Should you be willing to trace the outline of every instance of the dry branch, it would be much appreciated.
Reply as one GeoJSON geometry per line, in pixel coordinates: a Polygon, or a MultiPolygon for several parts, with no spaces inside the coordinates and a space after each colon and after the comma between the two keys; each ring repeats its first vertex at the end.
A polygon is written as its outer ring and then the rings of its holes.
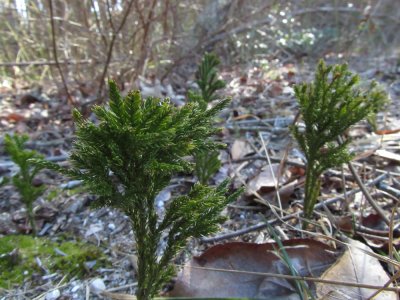
{"type": "MultiPolygon", "coordinates": [[[[134,0],[130,0],[127,7],[125,11],[121,22],[117,29],[112,32],[112,37],[108,49],[106,62],[104,66],[102,74],[100,78],[100,82],[99,89],[97,94],[97,98],[99,99],[102,93],[102,91],[104,87],[105,79],[107,72],[111,59],[115,41],[119,33],[122,29],[124,25],[131,10],[131,8],[134,2],[134,0]]],[[[110,22],[112,22],[111,19],[111,13],[110,16],[110,22]]]]}
{"type": "Polygon", "coordinates": [[[67,100],[70,105],[74,105],[75,103],[69,92],[68,88],[63,72],[59,63],[58,64],[58,59],[56,43],[55,28],[54,22],[54,18],[53,5],[52,0],[48,0],[49,5],[50,15],[51,32],[52,36],[53,54],[55,61],[56,66],[59,71],[65,91],[67,95],[67,100]]]}

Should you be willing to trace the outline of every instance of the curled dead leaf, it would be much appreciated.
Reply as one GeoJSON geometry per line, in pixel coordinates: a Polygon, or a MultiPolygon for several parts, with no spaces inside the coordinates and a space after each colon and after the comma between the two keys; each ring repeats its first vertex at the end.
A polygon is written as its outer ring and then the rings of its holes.
{"type": "Polygon", "coordinates": [[[231,149],[231,156],[233,160],[239,159],[242,158],[251,153],[254,152],[250,145],[246,140],[238,139],[233,142],[231,149]]]}
{"type": "Polygon", "coordinates": [[[266,193],[270,192],[275,189],[275,181],[274,179],[278,180],[279,176],[279,171],[280,165],[278,164],[272,164],[272,168],[273,172],[271,172],[271,168],[267,166],[266,170],[262,171],[248,182],[248,188],[246,192],[249,196],[255,192],[262,193],[266,193]]]}
{"type": "MultiPolygon", "coordinates": [[[[196,257],[185,266],[177,279],[174,289],[170,292],[170,296],[191,297],[246,297],[255,298],[278,297],[291,297],[294,292],[293,281],[272,276],[270,274],[290,274],[290,271],[279,255],[279,249],[276,243],[258,244],[235,242],[215,246],[207,250],[203,255],[196,257]]],[[[293,266],[301,276],[320,276],[336,259],[337,252],[323,243],[309,239],[295,239],[282,242],[284,247],[291,260],[293,266]]]]}
{"type": "Polygon", "coordinates": [[[17,113],[11,113],[3,117],[5,119],[9,122],[13,122],[15,123],[20,122],[25,120],[25,116],[22,115],[17,113]]]}
{"type": "MultiPolygon", "coordinates": [[[[325,280],[338,281],[357,284],[366,284],[377,287],[382,287],[389,281],[389,277],[379,262],[377,258],[367,254],[366,252],[373,252],[370,248],[364,244],[358,241],[350,240],[350,244],[345,252],[337,261],[337,262],[324,273],[321,278],[325,280]]],[[[369,299],[375,293],[376,289],[369,289],[356,286],[334,285],[323,283],[316,283],[318,299],[345,299],[369,299]]],[[[398,299],[395,292],[387,291],[382,291],[372,299],[377,300],[393,300],[398,299]]]]}

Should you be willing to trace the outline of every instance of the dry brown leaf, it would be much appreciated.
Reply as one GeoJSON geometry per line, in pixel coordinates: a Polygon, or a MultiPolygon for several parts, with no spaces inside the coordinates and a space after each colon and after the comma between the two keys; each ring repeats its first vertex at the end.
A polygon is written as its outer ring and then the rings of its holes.
{"type": "Polygon", "coordinates": [[[272,97],[276,97],[281,95],[283,91],[283,88],[281,83],[277,82],[272,82],[268,91],[269,96],[272,97]]]}
{"type": "MultiPolygon", "coordinates": [[[[184,267],[177,280],[174,289],[170,294],[171,296],[190,297],[246,297],[255,298],[278,297],[290,297],[295,291],[291,281],[261,274],[256,274],[248,272],[283,274],[290,274],[288,269],[277,253],[278,247],[276,243],[258,244],[236,242],[219,245],[209,249],[202,255],[195,258],[184,267]],[[229,270],[225,272],[203,268],[211,268],[229,270]]],[[[323,243],[309,239],[295,239],[282,242],[294,267],[301,276],[320,276],[336,259],[336,255],[333,249],[323,243]]]]}
{"type": "Polygon", "coordinates": [[[374,132],[378,135],[384,135],[398,133],[400,132],[400,129],[395,129],[391,130],[377,130],[374,132]]]}
{"type": "Polygon", "coordinates": [[[26,119],[25,116],[22,115],[17,113],[9,113],[8,115],[4,116],[4,120],[5,119],[9,122],[14,122],[16,123],[22,121],[26,119]]]}
{"type": "Polygon", "coordinates": [[[338,217],[332,216],[335,218],[332,220],[336,228],[337,228],[342,231],[352,233],[354,230],[354,223],[353,216],[349,215],[345,215],[347,216],[336,216],[338,217]]]}
{"type": "Polygon", "coordinates": [[[117,300],[136,300],[137,298],[136,296],[132,295],[125,294],[121,293],[115,293],[104,291],[101,294],[101,295],[110,299],[117,300]]]}
{"type": "Polygon", "coordinates": [[[28,94],[24,94],[26,95],[23,95],[19,101],[18,100],[20,106],[27,107],[29,107],[30,104],[36,103],[40,103],[42,101],[39,98],[34,95],[28,94]]]}
{"type": "Polygon", "coordinates": [[[278,164],[271,164],[273,172],[272,174],[271,169],[269,166],[265,170],[261,172],[256,176],[254,178],[250,179],[247,185],[247,189],[246,193],[249,195],[253,194],[255,192],[261,193],[265,193],[270,192],[275,189],[275,183],[274,176],[277,181],[279,178],[279,173],[280,165],[278,164]]]}
{"type": "Polygon", "coordinates": [[[240,139],[236,139],[238,140],[235,140],[231,148],[231,156],[233,160],[239,159],[242,158],[251,153],[254,152],[254,151],[250,145],[247,141],[240,139]]]}
{"type": "Polygon", "coordinates": [[[379,156],[380,157],[395,161],[400,162],[400,155],[386,150],[380,149],[375,151],[375,155],[379,156]]]}
{"type": "Polygon", "coordinates": [[[389,251],[389,247],[394,247],[399,250],[400,244],[400,231],[396,228],[392,231],[393,236],[392,245],[389,245],[389,239],[382,239],[382,237],[389,237],[389,229],[387,225],[383,219],[381,215],[373,213],[362,217],[361,222],[365,229],[366,230],[360,230],[361,232],[365,231],[366,235],[363,235],[357,232],[365,241],[367,245],[374,249],[378,249],[383,251],[387,253],[389,251]]]}
{"type": "MultiPolygon", "coordinates": [[[[350,245],[343,255],[339,258],[335,264],[331,267],[322,275],[322,279],[327,280],[348,282],[364,284],[369,284],[375,286],[383,286],[389,279],[389,277],[377,259],[367,254],[363,251],[359,249],[372,252],[372,250],[367,246],[359,241],[351,240],[350,245]]],[[[369,289],[337,285],[331,285],[323,283],[316,283],[318,299],[338,299],[337,295],[341,295],[342,299],[367,299],[377,290],[369,289]],[[332,293],[336,295],[335,297],[331,297],[332,293]]],[[[374,300],[394,300],[398,298],[394,292],[383,291],[374,298],[374,300]]]]}
{"type": "Polygon", "coordinates": [[[370,228],[375,230],[388,231],[389,229],[382,216],[376,213],[371,213],[369,214],[361,217],[361,222],[363,226],[370,228]]]}
{"type": "MultiPolygon", "coordinates": [[[[302,180],[297,180],[297,179],[279,188],[279,195],[282,207],[282,208],[286,208],[289,206],[289,202],[296,188],[303,183],[302,180]]],[[[274,199],[276,196],[276,192],[275,190],[263,195],[263,198],[268,199],[274,199]]]]}
{"type": "Polygon", "coordinates": [[[290,170],[291,176],[299,176],[301,177],[305,175],[305,168],[296,166],[292,166],[288,168],[289,172],[290,170]]]}

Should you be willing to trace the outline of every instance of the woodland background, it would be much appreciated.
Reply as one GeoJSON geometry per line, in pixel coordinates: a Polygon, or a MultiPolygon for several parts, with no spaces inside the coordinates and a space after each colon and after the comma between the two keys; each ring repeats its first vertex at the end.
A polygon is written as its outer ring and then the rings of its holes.
{"type": "MultiPolygon", "coordinates": [[[[233,188],[245,187],[246,192],[223,212],[228,218],[217,235],[190,241],[188,248],[175,262],[179,270],[192,256],[201,254],[213,245],[230,241],[243,241],[250,244],[232,249],[242,257],[232,257],[243,271],[253,265],[267,266],[266,273],[280,273],[283,268],[267,269],[280,259],[260,256],[252,245],[274,241],[265,223],[271,224],[287,244],[302,242],[313,251],[294,250],[291,254],[305,265],[324,263],[332,264],[337,258],[323,252],[315,242],[324,234],[324,241],[334,246],[333,238],[345,231],[380,253],[393,257],[393,249],[400,250],[400,241],[398,201],[400,194],[400,111],[400,0],[288,0],[63,0],[0,0],[0,176],[7,177],[19,171],[4,149],[4,133],[27,133],[30,139],[26,146],[43,154],[47,159],[66,165],[75,135],[71,111],[74,106],[91,119],[90,105],[108,102],[107,79],[113,79],[125,95],[130,89],[140,89],[144,96],[170,97],[175,105],[184,105],[188,90],[196,88],[194,75],[205,52],[213,52],[222,60],[217,72],[227,85],[219,95],[232,97],[231,106],[221,113],[217,125],[225,128],[217,138],[229,146],[220,153],[221,168],[210,182],[215,184],[230,176],[233,188]],[[354,175],[347,166],[329,170],[324,178],[320,199],[332,210],[333,220],[318,203],[315,216],[323,225],[314,227],[309,233],[300,230],[299,216],[302,208],[305,163],[288,130],[298,109],[293,90],[294,84],[312,81],[316,64],[322,57],[328,64],[348,62],[350,70],[358,72],[362,79],[378,81],[393,100],[384,111],[379,113],[376,132],[366,122],[355,125],[348,135],[353,138],[354,164],[357,173],[392,223],[390,228],[366,201],[354,175]],[[271,205],[277,206],[276,195],[281,195],[282,205],[280,215],[271,213],[271,205]]],[[[58,244],[67,240],[79,248],[83,240],[100,251],[87,250],[100,255],[84,261],[84,276],[72,276],[63,268],[51,272],[34,260],[33,272],[24,274],[20,284],[9,283],[0,270],[0,299],[97,299],[96,290],[134,294],[136,288],[134,239],[127,217],[116,210],[105,208],[94,210],[88,205],[95,200],[77,182],[44,170],[38,177],[38,185],[46,185],[46,192],[34,203],[39,234],[58,244]]],[[[0,188],[0,239],[30,232],[20,196],[11,183],[0,188]]],[[[159,215],[172,198],[190,189],[197,180],[192,174],[179,175],[156,198],[159,215]]],[[[351,280],[382,274],[398,281],[400,254],[392,264],[361,264],[365,273],[355,275],[351,280]]],[[[221,290],[207,274],[198,273],[201,280],[199,296],[206,290],[217,293],[221,290]]],[[[240,278],[226,275],[233,288],[238,288],[237,281],[255,282],[251,276],[240,274],[240,278]]],[[[51,260],[66,266],[61,253],[52,250],[51,260]]],[[[363,299],[357,289],[342,291],[354,299],[363,299]]],[[[222,246],[222,260],[233,250],[222,246]]],[[[248,291],[257,296],[259,286],[250,286],[248,291]]],[[[342,259],[339,269],[354,265],[342,259]]],[[[279,283],[270,289],[281,292],[283,284],[279,283]]],[[[361,251],[354,255],[363,260],[367,255],[361,251]]],[[[372,277],[371,284],[384,286],[372,277]]],[[[333,280],[344,277],[334,272],[333,280]]],[[[286,298],[294,293],[289,289],[286,298]]]]}
{"type": "Polygon", "coordinates": [[[138,0],[118,1],[114,0],[56,1],[24,0],[3,0],[0,4],[0,76],[5,80],[27,80],[31,82],[61,82],[60,73],[56,67],[57,60],[67,85],[72,91],[77,87],[84,91],[88,86],[99,95],[103,92],[105,78],[113,78],[123,85],[134,85],[138,76],[154,76],[162,81],[169,77],[170,82],[177,76],[185,79],[192,74],[201,55],[206,51],[215,51],[221,58],[225,66],[261,64],[266,65],[275,59],[282,61],[298,61],[305,57],[315,60],[334,53],[344,60],[356,57],[367,58],[366,62],[375,63],[373,59],[378,56],[389,56],[398,49],[400,38],[398,31],[400,20],[399,2],[395,0],[365,1],[319,1],[315,0],[293,1],[272,1],[214,0],[210,1],[138,0]],[[53,14],[53,35],[50,19],[53,14]]]}

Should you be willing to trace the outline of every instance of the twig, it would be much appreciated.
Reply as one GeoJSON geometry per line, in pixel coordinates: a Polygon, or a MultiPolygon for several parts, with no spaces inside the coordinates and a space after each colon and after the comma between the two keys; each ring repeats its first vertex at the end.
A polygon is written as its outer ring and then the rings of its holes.
{"type": "Polygon", "coordinates": [[[356,8],[346,7],[338,7],[320,6],[322,7],[310,8],[309,8],[298,10],[288,15],[288,18],[295,17],[301,15],[310,13],[323,12],[338,12],[351,13],[358,14],[360,19],[361,18],[369,17],[378,18],[387,18],[396,23],[400,23],[399,19],[395,17],[388,15],[371,13],[373,14],[366,14],[361,10],[356,8]]]}
{"type": "MultiPolygon", "coordinates": [[[[40,66],[57,65],[57,61],[27,61],[23,62],[12,62],[0,63],[0,67],[23,67],[40,66]]],[[[104,63],[100,61],[96,61],[92,59],[85,59],[83,60],[64,60],[58,61],[59,66],[60,65],[69,65],[88,64],[99,64],[104,63]]],[[[119,62],[123,60],[118,60],[115,62],[119,62]]]]}
{"type": "Polygon", "coordinates": [[[53,4],[52,0],[48,0],[49,5],[50,15],[51,31],[52,37],[53,53],[57,69],[58,69],[61,76],[62,82],[67,95],[67,100],[69,105],[75,105],[75,102],[71,96],[69,92],[67,84],[62,70],[60,65],[58,61],[58,57],[56,45],[55,27],[54,22],[53,4]]]}
{"type": "Polygon", "coordinates": [[[99,19],[95,5],[93,0],[89,1],[91,2],[92,10],[94,14],[95,18],[95,22],[96,22],[97,29],[100,34],[105,47],[107,48],[108,44],[107,40],[101,28],[99,19]]]}
{"type": "MultiPolygon", "coordinates": [[[[354,167],[351,162],[348,162],[348,167],[360,189],[369,203],[381,217],[388,226],[390,225],[390,221],[389,220],[386,216],[383,210],[375,201],[371,196],[367,189],[365,187],[362,181],[358,175],[354,167]]],[[[343,138],[340,135],[338,138],[338,142],[339,144],[343,144],[344,142],[343,138]]]]}
{"type": "Polygon", "coordinates": [[[111,29],[112,29],[114,33],[115,31],[115,27],[112,19],[111,6],[109,0],[106,0],[106,4],[108,17],[108,20],[110,24],[111,29]]]}
{"type": "MultiPolygon", "coordinates": [[[[45,158],[45,160],[56,162],[64,161],[68,159],[68,156],[66,155],[60,155],[58,156],[50,156],[45,158]]],[[[10,168],[16,166],[16,165],[14,162],[10,161],[0,161],[0,168],[10,168]]]]}
{"type": "Polygon", "coordinates": [[[348,165],[349,168],[354,177],[355,181],[356,181],[360,188],[360,189],[366,198],[369,203],[381,217],[385,223],[389,226],[390,222],[383,210],[376,202],[371,196],[370,194],[361,180],[353,166],[351,162],[349,162],[348,165]]]}
{"type": "MultiPolygon", "coordinates": [[[[380,184],[379,182],[378,188],[397,198],[400,198],[400,190],[397,189],[392,187],[387,184],[383,182],[381,182],[380,184]]],[[[398,199],[397,201],[399,201],[398,199]]]]}
{"type": "Polygon", "coordinates": [[[242,205],[228,204],[228,208],[236,209],[247,210],[264,210],[268,207],[264,206],[248,206],[242,205]]]}
{"type": "MultiPolygon", "coordinates": [[[[262,223],[230,233],[223,235],[213,237],[209,238],[202,238],[200,241],[204,243],[210,243],[232,238],[252,232],[260,230],[268,227],[267,223],[262,223]]],[[[329,205],[338,201],[343,201],[343,195],[322,201],[314,206],[317,210],[323,207],[323,205],[329,205]]],[[[382,174],[374,179],[365,183],[364,186],[371,186],[375,185],[388,176],[388,174],[382,174]]],[[[284,216],[280,219],[286,221],[299,215],[299,213],[295,213],[284,216]]],[[[357,193],[360,192],[360,189],[356,189],[347,193],[348,197],[357,193]]],[[[280,220],[276,218],[267,222],[271,225],[276,223],[280,220]]]]}
{"type": "Polygon", "coordinates": [[[385,290],[385,288],[389,287],[389,285],[397,281],[400,277],[400,271],[396,272],[390,279],[390,280],[385,283],[385,285],[378,290],[367,299],[367,300],[371,300],[375,299],[376,296],[380,293],[385,290]]]}
{"type": "Polygon", "coordinates": [[[328,280],[320,278],[309,277],[301,276],[297,276],[282,274],[273,273],[248,271],[240,270],[227,269],[206,267],[192,266],[189,265],[190,268],[202,270],[206,270],[231,273],[244,274],[259,275],[265,277],[272,277],[285,279],[300,280],[313,282],[317,282],[327,284],[344,286],[357,287],[366,289],[381,290],[381,289],[387,291],[400,292],[400,288],[394,287],[385,287],[366,284],[358,283],[359,282],[338,281],[328,280]]]}
{"type": "Polygon", "coordinates": [[[112,37],[109,46],[106,62],[104,66],[102,74],[100,78],[100,84],[99,89],[97,95],[97,99],[99,99],[102,93],[102,91],[104,87],[104,82],[108,69],[111,60],[114,44],[117,37],[119,33],[122,29],[124,25],[131,10],[132,5],[134,2],[134,0],[130,0],[128,4],[127,8],[121,22],[119,26],[116,30],[112,32],[112,37]]]}
{"type": "Polygon", "coordinates": [[[279,185],[278,181],[275,176],[274,172],[268,152],[265,141],[264,140],[262,132],[259,132],[259,135],[265,155],[267,159],[268,165],[269,166],[272,177],[276,192],[276,198],[279,206],[281,217],[283,217],[283,210],[280,196],[279,189],[279,185]]]}
{"type": "Polygon", "coordinates": [[[89,284],[86,284],[85,298],[86,300],[90,300],[90,288],[89,284]]]}
{"type": "MultiPolygon", "coordinates": [[[[61,145],[72,139],[73,138],[69,137],[67,138],[63,138],[46,141],[31,141],[26,143],[25,146],[30,149],[34,149],[47,148],[52,146],[56,146],[61,145]]],[[[4,146],[2,142],[0,142],[0,147],[4,146]]]]}
{"type": "MultiPolygon", "coordinates": [[[[395,207],[392,208],[391,219],[390,217],[389,235],[389,244],[388,246],[389,258],[393,260],[394,258],[393,254],[393,250],[395,249],[393,244],[394,236],[394,220],[396,211],[398,207],[398,202],[395,207]]],[[[393,265],[389,265],[389,270],[391,274],[394,274],[395,272],[393,265]]]]}
{"type": "Polygon", "coordinates": [[[101,293],[106,293],[118,291],[134,287],[137,287],[137,282],[129,284],[121,286],[120,286],[113,288],[108,289],[105,291],[101,293]]]}
{"type": "MultiPolygon", "coordinates": [[[[263,160],[268,161],[268,160],[265,156],[257,155],[252,155],[254,156],[250,156],[232,160],[232,163],[239,163],[247,161],[256,160],[263,160]]],[[[289,160],[285,160],[285,163],[291,165],[299,167],[305,168],[305,164],[298,161],[291,160],[287,159],[289,160]]],[[[273,162],[281,162],[282,160],[282,158],[278,157],[270,157],[270,160],[273,162]]]]}
{"type": "MultiPolygon", "coordinates": [[[[388,172],[387,170],[379,169],[374,166],[371,166],[363,164],[356,162],[353,161],[352,164],[354,166],[364,167],[365,169],[375,171],[376,173],[380,173],[382,174],[386,173],[390,173],[390,175],[395,176],[400,176],[400,172],[391,172],[393,171],[388,172]]],[[[394,177],[393,179],[395,179],[394,177]]]]}
{"type": "MultiPolygon", "coordinates": [[[[358,224],[354,224],[356,232],[359,233],[359,232],[382,237],[386,237],[390,234],[390,230],[380,230],[372,229],[368,227],[358,224]]],[[[395,229],[395,230],[398,235],[398,229],[395,229]]]]}
{"type": "Polygon", "coordinates": [[[145,22],[142,14],[140,14],[140,18],[142,22],[143,28],[143,35],[141,49],[141,57],[140,57],[137,69],[138,74],[142,75],[143,77],[146,68],[148,57],[148,37],[150,28],[152,21],[155,6],[157,2],[157,0],[153,0],[149,8],[148,13],[146,20],[145,22]]]}
{"type": "Polygon", "coordinates": [[[33,299],[33,300],[37,300],[42,299],[44,298],[46,294],[52,291],[63,288],[69,285],[69,283],[62,284],[65,279],[66,279],[68,275],[66,273],[61,279],[54,287],[50,289],[45,292],[34,298],[33,299]]]}

